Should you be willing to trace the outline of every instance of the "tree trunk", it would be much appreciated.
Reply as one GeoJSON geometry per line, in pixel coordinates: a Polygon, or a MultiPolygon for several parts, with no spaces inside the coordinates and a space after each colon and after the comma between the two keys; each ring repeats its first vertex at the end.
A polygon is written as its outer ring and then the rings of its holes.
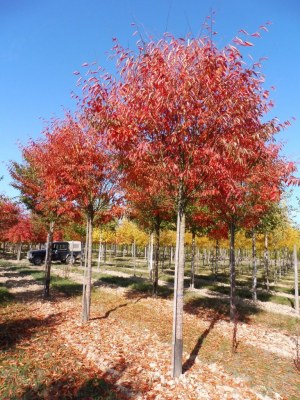
{"type": "Polygon", "coordinates": [[[153,286],[153,295],[157,297],[158,291],[158,281],[159,263],[160,243],[160,219],[157,215],[155,223],[155,260],[154,267],[153,286]]]}
{"type": "Polygon", "coordinates": [[[100,272],[101,259],[102,247],[102,232],[100,227],[99,242],[98,259],[97,267],[97,271],[100,272]]]}
{"type": "Polygon", "coordinates": [[[50,294],[50,290],[51,270],[52,250],[53,237],[54,227],[54,223],[55,222],[51,221],[49,227],[49,229],[47,237],[46,254],[45,261],[45,276],[44,289],[43,298],[45,299],[49,298],[50,294]]]}
{"type": "Polygon", "coordinates": [[[217,238],[216,242],[215,253],[215,279],[217,279],[218,273],[218,268],[219,256],[220,250],[219,245],[219,241],[217,238]]]}
{"type": "Polygon", "coordinates": [[[82,312],[82,322],[85,323],[89,320],[90,316],[91,292],[92,270],[92,240],[93,222],[90,214],[87,218],[87,226],[86,249],[86,263],[84,280],[83,289],[83,296],[82,303],[83,307],[82,312]]]}
{"type": "Polygon", "coordinates": [[[166,247],[164,245],[163,250],[161,265],[161,271],[164,271],[165,255],[166,251],[166,247]]]}
{"type": "Polygon", "coordinates": [[[184,253],[185,227],[185,215],[181,195],[179,201],[177,217],[177,232],[175,256],[175,271],[174,292],[173,315],[173,326],[172,349],[172,378],[179,377],[182,373],[183,338],[183,300],[184,278],[184,271],[185,257],[184,253]]]}
{"type": "Polygon", "coordinates": [[[21,259],[22,246],[22,242],[18,244],[17,259],[17,261],[20,261],[21,259]]]}
{"type": "Polygon", "coordinates": [[[264,238],[264,258],[265,276],[265,282],[267,290],[268,291],[270,290],[269,277],[269,260],[268,243],[268,235],[269,234],[265,233],[264,238]]]}
{"type": "Polygon", "coordinates": [[[196,235],[194,230],[192,230],[192,245],[191,262],[191,273],[190,288],[193,289],[194,289],[195,275],[195,239],[196,235]]]}
{"type": "Polygon", "coordinates": [[[150,237],[149,247],[148,256],[148,266],[149,276],[152,281],[153,277],[153,246],[154,236],[153,232],[151,232],[150,237]]]}
{"type": "Polygon", "coordinates": [[[133,260],[134,276],[136,276],[136,242],[134,238],[134,241],[132,245],[133,247],[132,246],[133,260]]]}
{"type": "Polygon", "coordinates": [[[232,221],[230,224],[230,320],[231,322],[235,322],[236,318],[236,285],[235,256],[235,225],[232,221]]]}
{"type": "Polygon", "coordinates": [[[297,248],[295,244],[294,246],[294,250],[293,255],[294,261],[293,259],[294,269],[294,281],[295,299],[295,308],[296,314],[299,314],[299,288],[298,275],[298,271],[297,252],[297,248]]]}
{"type": "Polygon", "coordinates": [[[103,260],[105,266],[107,262],[107,245],[106,241],[104,241],[103,246],[103,260]]]}
{"type": "Polygon", "coordinates": [[[253,269],[252,274],[253,278],[252,291],[252,297],[253,301],[257,301],[257,266],[256,247],[256,233],[254,229],[252,231],[252,259],[253,269]]]}

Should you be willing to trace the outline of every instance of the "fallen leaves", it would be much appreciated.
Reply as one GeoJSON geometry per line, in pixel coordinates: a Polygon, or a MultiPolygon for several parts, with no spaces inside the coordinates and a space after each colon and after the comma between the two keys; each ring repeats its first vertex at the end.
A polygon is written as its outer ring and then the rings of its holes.
{"type": "Polygon", "coordinates": [[[91,398],[100,391],[108,393],[116,399],[157,400],[236,399],[263,399],[266,392],[273,398],[284,399],[286,394],[296,395],[297,376],[288,365],[289,359],[278,351],[275,358],[272,354],[282,339],[282,348],[288,349],[290,337],[275,330],[265,330],[256,325],[238,324],[238,353],[231,354],[231,344],[232,326],[226,321],[205,308],[190,309],[185,312],[185,363],[190,360],[184,375],[177,380],[172,380],[170,372],[170,349],[172,317],[172,301],[142,296],[133,298],[124,290],[116,290],[112,288],[101,288],[93,293],[91,321],[83,326],[80,321],[80,299],[57,296],[57,301],[12,304],[4,309],[0,310],[3,326],[15,326],[16,330],[10,330],[19,340],[6,348],[1,361],[4,368],[0,369],[0,378],[5,385],[5,391],[0,392],[0,397],[21,399],[27,396],[53,399],[68,398],[83,393],[86,399],[91,398]],[[279,379],[289,375],[289,387],[281,388],[279,379]],[[20,316],[35,323],[27,323],[27,328],[22,330],[26,325],[22,324],[20,316]],[[266,348],[256,349],[262,343],[266,343],[266,348]]]}

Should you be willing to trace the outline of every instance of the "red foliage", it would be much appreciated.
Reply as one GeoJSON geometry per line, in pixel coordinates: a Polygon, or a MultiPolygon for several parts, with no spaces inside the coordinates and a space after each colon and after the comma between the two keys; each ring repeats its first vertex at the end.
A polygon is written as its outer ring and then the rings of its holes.
{"type": "MultiPolygon", "coordinates": [[[[86,83],[87,96],[84,101],[94,121],[99,122],[99,130],[104,117],[111,116],[110,124],[107,128],[109,141],[118,152],[123,169],[133,168],[130,173],[136,175],[128,180],[133,181],[142,175],[148,184],[144,186],[150,192],[157,193],[157,186],[153,180],[164,185],[171,198],[176,199],[178,195],[179,181],[186,201],[192,203],[197,197],[200,190],[202,196],[215,190],[222,191],[222,196],[226,199],[232,197],[238,202],[243,196],[244,188],[237,182],[244,182],[257,158],[265,159],[268,151],[266,144],[286,123],[280,125],[274,120],[264,123],[262,119],[272,105],[268,99],[269,93],[262,86],[262,81],[257,78],[258,65],[245,68],[241,53],[231,45],[220,50],[209,40],[195,39],[190,40],[178,39],[166,36],[158,42],[151,42],[140,47],[138,56],[116,44],[115,50],[118,61],[120,80],[115,86],[108,76],[104,82],[100,82],[93,78],[93,84],[86,83]]],[[[242,45],[251,45],[240,39],[242,45]]]]}
{"type": "Polygon", "coordinates": [[[105,211],[115,195],[115,185],[112,180],[114,173],[106,147],[103,138],[91,127],[85,119],[80,117],[79,120],[75,120],[71,115],[67,115],[65,120],[55,123],[52,130],[46,134],[46,140],[44,146],[46,150],[43,155],[43,176],[47,184],[45,190],[47,198],[63,199],[65,205],[72,206],[86,214],[90,213],[94,216],[99,211],[105,211]]]}
{"type": "Polygon", "coordinates": [[[20,214],[19,217],[18,222],[7,231],[6,235],[7,241],[14,243],[42,243],[46,241],[46,232],[44,227],[34,218],[28,215],[20,214]]]}
{"type": "Polygon", "coordinates": [[[13,226],[17,224],[19,216],[21,211],[19,206],[9,199],[2,197],[0,197],[0,235],[2,240],[6,237],[8,230],[12,228],[13,226]]]}

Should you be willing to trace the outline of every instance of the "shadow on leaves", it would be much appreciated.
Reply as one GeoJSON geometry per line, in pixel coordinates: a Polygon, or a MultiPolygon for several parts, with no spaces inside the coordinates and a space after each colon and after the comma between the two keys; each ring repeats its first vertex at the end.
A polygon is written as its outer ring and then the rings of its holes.
{"type": "Polygon", "coordinates": [[[51,327],[57,325],[61,319],[62,315],[61,313],[50,315],[50,316],[44,319],[32,318],[27,318],[11,320],[4,322],[0,324],[0,349],[5,350],[15,346],[20,342],[29,339],[35,334],[43,327],[51,327]]]}

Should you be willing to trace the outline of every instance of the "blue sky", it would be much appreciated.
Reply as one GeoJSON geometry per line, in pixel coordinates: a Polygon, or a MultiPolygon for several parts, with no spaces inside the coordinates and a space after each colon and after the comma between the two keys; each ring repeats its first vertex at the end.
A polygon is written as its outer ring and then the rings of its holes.
{"type": "MultiPolygon", "coordinates": [[[[266,77],[266,87],[275,86],[277,90],[271,95],[276,105],[270,116],[276,116],[282,121],[295,116],[296,120],[289,129],[280,134],[278,138],[285,143],[284,154],[288,159],[300,163],[300,117],[299,113],[300,73],[300,2],[296,0],[253,0],[245,2],[240,0],[182,0],[112,0],[108,1],[94,0],[0,0],[0,135],[1,139],[0,154],[0,175],[5,177],[0,183],[0,192],[13,196],[18,194],[9,186],[10,178],[6,170],[9,160],[22,160],[18,143],[26,144],[29,138],[38,138],[45,121],[54,116],[63,116],[63,109],[75,109],[75,104],[69,93],[76,88],[76,77],[73,72],[81,69],[82,63],[96,61],[109,71],[113,70],[113,63],[107,58],[112,46],[112,38],[116,37],[125,46],[134,47],[137,37],[132,35],[136,28],[131,25],[134,21],[143,34],[159,38],[166,30],[177,36],[184,36],[190,32],[194,35],[198,35],[206,16],[210,15],[211,10],[215,11],[215,29],[218,33],[215,40],[219,47],[225,46],[238,34],[239,29],[244,29],[251,33],[256,31],[258,27],[268,21],[272,22],[268,33],[263,32],[263,39],[253,39],[254,47],[246,48],[245,55],[251,54],[256,60],[260,57],[269,57],[264,63],[263,72],[266,77]]],[[[295,195],[300,196],[300,190],[296,189],[291,203],[296,204],[295,195]]],[[[296,219],[300,223],[299,214],[296,219]]]]}

